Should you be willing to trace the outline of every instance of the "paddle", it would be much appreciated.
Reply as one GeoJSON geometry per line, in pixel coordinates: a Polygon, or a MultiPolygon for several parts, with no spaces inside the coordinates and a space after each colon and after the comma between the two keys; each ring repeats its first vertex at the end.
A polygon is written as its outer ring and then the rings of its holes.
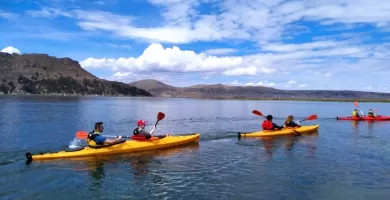
{"type": "MultiPolygon", "coordinates": [[[[89,133],[85,131],[77,131],[76,134],[76,138],[81,140],[82,139],[87,139],[89,133]]],[[[165,118],[165,114],[161,112],[160,111],[157,115],[157,120],[155,124],[155,128],[157,126],[158,122],[165,118]]],[[[103,136],[110,137],[118,137],[120,136],[115,136],[105,135],[103,136]]],[[[122,138],[131,138],[131,136],[122,136],[122,138]]]]}
{"type": "MultiPolygon", "coordinates": [[[[308,120],[314,120],[318,118],[316,114],[312,115],[303,120],[298,121],[300,122],[308,120]]],[[[261,112],[257,110],[253,110],[252,113],[256,115],[265,117],[267,116],[264,116],[261,112]]],[[[285,127],[295,132],[296,134],[301,135],[301,133],[289,127],[285,127]]]]}
{"type": "Polygon", "coordinates": [[[159,121],[165,118],[165,114],[161,112],[159,112],[157,116],[157,120],[155,124],[155,127],[157,125],[159,121]]]}
{"type": "MultiPolygon", "coordinates": [[[[77,131],[76,134],[76,138],[81,140],[82,139],[87,139],[89,132],[85,131],[77,131]]],[[[120,136],[105,135],[103,136],[108,137],[118,137],[120,136]]],[[[122,136],[122,138],[132,138],[129,136],[122,136]]]]}

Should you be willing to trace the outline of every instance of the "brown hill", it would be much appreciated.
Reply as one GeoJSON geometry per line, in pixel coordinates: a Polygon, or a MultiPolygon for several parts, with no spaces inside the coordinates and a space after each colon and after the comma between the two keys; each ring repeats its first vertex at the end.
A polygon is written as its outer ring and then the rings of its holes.
{"type": "Polygon", "coordinates": [[[241,98],[264,99],[306,99],[339,100],[377,100],[386,101],[390,100],[390,93],[365,92],[361,91],[348,91],[344,90],[340,91],[326,90],[282,90],[268,87],[256,86],[230,86],[221,84],[205,85],[198,85],[187,87],[174,87],[152,79],[147,79],[129,83],[130,85],[139,87],[148,91],[153,95],[159,97],[178,97],[201,98],[241,98]]]}
{"type": "Polygon", "coordinates": [[[124,83],[104,80],[100,79],[83,69],[78,62],[68,58],[58,58],[44,54],[26,54],[20,55],[16,54],[0,53],[0,93],[7,94],[61,94],[84,95],[97,95],[152,96],[149,92],[129,85],[124,83]]]}

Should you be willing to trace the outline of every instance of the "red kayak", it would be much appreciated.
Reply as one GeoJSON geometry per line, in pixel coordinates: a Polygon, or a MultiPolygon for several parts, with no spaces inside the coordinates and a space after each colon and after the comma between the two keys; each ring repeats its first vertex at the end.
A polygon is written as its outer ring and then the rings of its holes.
{"type": "Polygon", "coordinates": [[[357,120],[355,121],[364,120],[371,120],[386,121],[390,121],[390,116],[380,116],[376,117],[362,116],[361,118],[355,117],[337,117],[337,120],[357,120]]]}

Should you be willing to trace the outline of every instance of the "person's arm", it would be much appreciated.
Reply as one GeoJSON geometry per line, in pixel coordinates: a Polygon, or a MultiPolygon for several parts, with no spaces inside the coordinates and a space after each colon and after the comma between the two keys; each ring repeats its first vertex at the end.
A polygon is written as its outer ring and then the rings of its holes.
{"type": "Polygon", "coordinates": [[[301,127],[299,124],[299,120],[297,124],[294,120],[293,122],[292,120],[294,127],[301,127]]]}
{"type": "Polygon", "coordinates": [[[122,136],[119,136],[118,138],[114,140],[108,139],[104,142],[109,143],[111,143],[109,144],[115,143],[121,140],[122,136]]]}

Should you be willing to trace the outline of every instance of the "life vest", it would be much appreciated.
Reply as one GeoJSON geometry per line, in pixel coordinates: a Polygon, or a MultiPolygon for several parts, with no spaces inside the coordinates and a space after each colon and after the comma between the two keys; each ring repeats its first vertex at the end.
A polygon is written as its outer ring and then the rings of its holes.
{"type": "Polygon", "coordinates": [[[357,111],[353,111],[352,114],[352,116],[357,116],[357,111]]]}
{"type": "Polygon", "coordinates": [[[265,120],[264,120],[262,124],[263,131],[264,130],[272,130],[273,128],[273,123],[271,121],[265,120]]]}
{"type": "Polygon", "coordinates": [[[99,134],[101,133],[94,130],[90,131],[88,134],[87,141],[88,143],[92,142],[92,141],[96,144],[94,140],[97,135],[101,135],[99,134]]]}

